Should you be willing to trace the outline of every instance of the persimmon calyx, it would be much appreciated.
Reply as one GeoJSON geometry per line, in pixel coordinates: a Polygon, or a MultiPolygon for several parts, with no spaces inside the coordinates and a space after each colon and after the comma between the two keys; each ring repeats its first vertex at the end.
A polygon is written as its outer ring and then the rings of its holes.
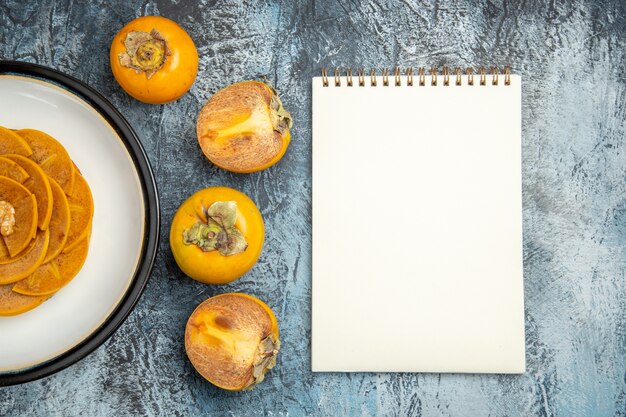
{"type": "Polygon", "coordinates": [[[15,210],[13,206],[9,203],[5,201],[0,201],[0,234],[3,236],[8,236],[14,233],[15,220],[15,210]]]}
{"type": "Polygon", "coordinates": [[[165,40],[155,28],[149,32],[133,31],[128,33],[124,41],[126,51],[117,55],[122,66],[134,69],[138,73],[145,72],[148,79],[150,79],[154,73],[158,71],[162,68],[171,52],[165,40]]]}
{"type": "Polygon", "coordinates": [[[274,130],[284,134],[286,130],[292,127],[293,123],[291,114],[285,109],[280,99],[274,90],[272,90],[273,93],[271,97],[270,104],[270,113],[272,120],[272,125],[274,130]]]}
{"type": "Polygon", "coordinates": [[[280,341],[278,338],[274,341],[270,335],[260,342],[253,363],[253,372],[249,382],[243,389],[248,391],[261,382],[262,382],[267,371],[273,368],[276,364],[276,358],[277,354],[280,349],[280,341]]]}
{"type": "Polygon", "coordinates": [[[237,216],[237,203],[234,201],[219,201],[212,204],[209,208],[203,211],[208,222],[205,223],[200,221],[196,223],[190,228],[183,231],[183,242],[188,245],[194,244],[206,252],[217,250],[221,255],[226,256],[234,255],[245,251],[248,245],[245,238],[235,225],[237,216]]]}

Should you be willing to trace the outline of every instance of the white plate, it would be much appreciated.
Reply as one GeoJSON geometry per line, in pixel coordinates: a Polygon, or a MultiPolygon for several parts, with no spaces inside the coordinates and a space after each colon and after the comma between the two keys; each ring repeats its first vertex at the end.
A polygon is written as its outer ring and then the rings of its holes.
{"type": "Polygon", "coordinates": [[[34,128],[50,134],[63,144],[91,187],[95,207],[89,254],[81,271],[72,281],[39,307],[17,316],[0,318],[0,385],[27,381],[52,373],[82,358],[105,340],[131,311],[145,284],[154,260],[158,230],[158,206],[153,178],[146,157],[130,127],[108,102],[82,83],[49,69],[22,63],[4,63],[0,63],[0,125],[13,129],[34,128]]]}

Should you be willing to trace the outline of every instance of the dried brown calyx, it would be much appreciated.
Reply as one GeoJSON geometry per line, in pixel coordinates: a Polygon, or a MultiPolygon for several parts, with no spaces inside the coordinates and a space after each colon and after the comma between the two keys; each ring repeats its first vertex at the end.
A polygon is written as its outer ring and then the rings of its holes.
{"type": "Polygon", "coordinates": [[[257,349],[253,364],[253,371],[250,380],[243,390],[250,390],[263,381],[267,371],[273,368],[276,364],[276,358],[277,354],[280,349],[280,341],[278,338],[274,341],[271,336],[268,336],[261,341],[257,349]]]}
{"type": "Polygon", "coordinates": [[[13,206],[9,203],[5,201],[0,201],[0,234],[3,236],[8,236],[14,233],[15,220],[15,210],[13,206]]]}
{"type": "Polygon", "coordinates": [[[292,127],[293,123],[292,117],[290,113],[285,109],[276,91],[272,89],[273,94],[270,100],[270,113],[272,120],[272,124],[275,130],[283,134],[292,127]]]}
{"type": "Polygon", "coordinates": [[[228,256],[240,253],[246,250],[248,245],[246,239],[235,225],[237,217],[237,203],[234,201],[219,201],[212,204],[209,208],[205,210],[206,223],[200,221],[196,223],[190,228],[183,231],[183,242],[188,245],[192,244],[207,252],[217,250],[222,256],[228,256]]]}
{"type": "Polygon", "coordinates": [[[126,51],[117,55],[122,66],[134,69],[138,73],[145,72],[148,79],[156,72],[162,68],[171,52],[165,40],[155,28],[149,32],[133,31],[128,33],[124,41],[126,51]]]}

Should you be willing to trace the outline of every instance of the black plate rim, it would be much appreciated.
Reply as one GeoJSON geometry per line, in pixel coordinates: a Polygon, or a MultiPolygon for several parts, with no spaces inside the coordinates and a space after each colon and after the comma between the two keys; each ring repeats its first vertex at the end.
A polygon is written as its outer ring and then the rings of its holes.
{"type": "Polygon", "coordinates": [[[54,358],[40,364],[13,372],[0,372],[0,386],[14,385],[36,380],[50,375],[66,368],[84,358],[105,342],[126,319],[136,305],[148,282],[155,262],[159,244],[160,210],[156,181],[146,153],[135,132],[121,113],[103,96],[91,87],[78,79],[46,66],[25,62],[0,60],[0,74],[24,76],[41,80],[55,84],[80,97],[88,103],[115,129],[128,151],[137,171],[143,191],[144,203],[146,210],[144,239],[140,256],[134,275],[126,292],[116,307],[99,327],[92,332],[88,337],[72,348],[54,358]]]}

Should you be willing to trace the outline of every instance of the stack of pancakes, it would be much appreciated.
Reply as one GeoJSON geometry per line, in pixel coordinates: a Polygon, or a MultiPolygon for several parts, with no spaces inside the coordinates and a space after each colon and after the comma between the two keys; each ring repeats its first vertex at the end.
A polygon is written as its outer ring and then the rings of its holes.
{"type": "Polygon", "coordinates": [[[41,131],[30,129],[13,131],[0,126],[0,200],[9,203],[14,209],[15,222],[12,233],[0,235],[0,315],[16,315],[35,308],[70,281],[81,269],[88,252],[94,208],[92,195],[89,186],[63,146],[52,137],[41,131]]]}

